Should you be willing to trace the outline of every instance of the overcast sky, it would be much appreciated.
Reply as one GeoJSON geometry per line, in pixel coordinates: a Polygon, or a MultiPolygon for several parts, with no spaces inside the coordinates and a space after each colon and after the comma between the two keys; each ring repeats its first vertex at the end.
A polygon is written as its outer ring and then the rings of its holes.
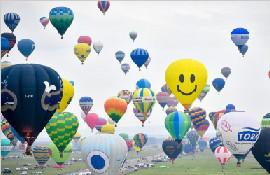
{"type": "MultiPolygon", "coordinates": [[[[147,1],[117,2],[113,1],[105,16],[98,10],[97,2],[27,2],[1,2],[1,32],[10,32],[3,20],[4,13],[14,12],[21,16],[21,20],[14,33],[17,37],[17,42],[22,39],[31,39],[36,43],[36,48],[30,57],[28,63],[34,63],[46,65],[54,69],[64,78],[75,82],[75,94],[72,102],[66,110],[77,115],[80,122],[79,130],[84,137],[90,134],[90,130],[80,117],[81,111],[78,101],[83,96],[90,96],[95,100],[91,112],[97,113],[101,117],[108,118],[104,108],[104,103],[107,98],[117,95],[120,90],[127,89],[133,92],[137,81],[142,78],[148,79],[152,85],[152,90],[158,93],[165,82],[165,70],[170,63],[181,58],[191,58],[202,62],[208,70],[208,84],[211,84],[214,78],[222,77],[220,70],[226,66],[232,68],[232,73],[229,77],[224,88],[219,95],[212,85],[210,91],[201,103],[197,100],[193,103],[192,107],[202,107],[208,112],[223,110],[228,103],[234,104],[238,110],[244,110],[251,113],[259,120],[269,111],[270,101],[270,81],[268,77],[268,71],[270,67],[270,53],[269,2],[208,2],[199,1],[189,2],[178,2],[174,1],[166,2],[147,1]],[[67,31],[62,40],[54,27],[50,23],[44,30],[38,19],[44,16],[48,17],[51,9],[59,6],[65,6],[71,8],[74,13],[73,23],[67,31]],[[92,50],[83,66],[73,52],[73,48],[77,43],[78,36],[90,36],[93,41],[103,41],[104,47],[99,56],[92,50]],[[250,38],[247,44],[249,48],[244,59],[230,38],[230,34],[233,29],[238,27],[245,27],[250,33],[250,38]],[[144,48],[148,51],[152,60],[148,68],[140,71],[130,58],[130,52],[137,48],[144,48]],[[115,58],[115,53],[118,49],[127,53],[122,63],[129,63],[131,67],[130,72],[125,76],[121,70],[119,62],[115,58]],[[129,31],[136,31],[138,36],[134,43],[129,37],[129,31]]],[[[169,136],[164,126],[165,113],[157,102],[143,129],[141,123],[133,114],[133,106],[131,102],[126,113],[117,125],[116,133],[127,132],[132,137],[137,132],[143,132],[152,136],[169,136]]],[[[1,61],[10,61],[14,64],[21,63],[27,63],[24,57],[18,50],[16,45],[11,51],[9,58],[5,57],[1,61]]],[[[210,137],[216,133],[212,125],[206,134],[210,137]]],[[[45,130],[40,134],[39,139],[49,139],[45,130]]],[[[177,108],[182,111],[183,107],[179,104],[177,108]]]]}

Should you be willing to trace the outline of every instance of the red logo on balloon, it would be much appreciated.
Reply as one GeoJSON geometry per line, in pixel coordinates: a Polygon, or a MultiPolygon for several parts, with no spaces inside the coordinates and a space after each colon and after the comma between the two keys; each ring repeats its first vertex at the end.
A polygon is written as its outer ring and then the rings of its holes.
{"type": "Polygon", "coordinates": [[[222,120],[221,124],[221,128],[226,132],[232,132],[231,126],[226,120],[222,120]]]}

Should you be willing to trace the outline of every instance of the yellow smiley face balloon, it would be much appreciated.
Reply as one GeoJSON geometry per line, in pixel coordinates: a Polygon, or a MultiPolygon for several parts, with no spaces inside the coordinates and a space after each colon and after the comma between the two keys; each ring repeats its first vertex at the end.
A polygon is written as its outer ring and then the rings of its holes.
{"type": "Polygon", "coordinates": [[[188,110],[190,106],[199,95],[204,88],[207,82],[207,70],[203,64],[195,60],[191,59],[180,59],[170,64],[167,69],[165,73],[165,79],[168,86],[174,95],[184,107],[187,111],[188,110]]]}

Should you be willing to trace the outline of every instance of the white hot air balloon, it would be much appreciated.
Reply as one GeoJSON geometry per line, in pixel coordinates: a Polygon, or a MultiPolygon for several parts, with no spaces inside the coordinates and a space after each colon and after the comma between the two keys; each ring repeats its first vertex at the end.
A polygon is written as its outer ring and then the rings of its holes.
{"type": "Polygon", "coordinates": [[[231,153],[227,148],[223,146],[220,146],[216,148],[215,151],[215,155],[219,162],[221,163],[222,167],[222,169],[227,162],[228,162],[231,157],[231,153]]]}
{"type": "Polygon", "coordinates": [[[115,175],[120,174],[119,170],[120,170],[122,164],[125,160],[127,155],[128,149],[126,143],[124,139],[118,135],[110,134],[94,134],[96,135],[92,135],[87,138],[82,146],[82,157],[87,166],[93,175],[115,175]]]}
{"type": "Polygon", "coordinates": [[[149,56],[147,60],[144,64],[144,65],[146,68],[146,70],[148,66],[151,61],[151,58],[149,56]]]}
{"type": "Polygon", "coordinates": [[[81,118],[85,121],[86,116],[84,112],[85,111],[81,111],[81,118]]]}
{"type": "Polygon", "coordinates": [[[99,54],[103,48],[103,43],[99,41],[93,43],[93,47],[95,51],[95,52],[99,54]]]}
{"type": "Polygon", "coordinates": [[[253,116],[245,112],[241,112],[235,111],[236,112],[231,112],[226,114],[220,118],[217,124],[217,135],[222,141],[225,147],[229,149],[231,152],[238,160],[237,166],[240,166],[240,160],[244,158],[245,155],[255,143],[259,136],[260,132],[260,122],[253,116]]]}

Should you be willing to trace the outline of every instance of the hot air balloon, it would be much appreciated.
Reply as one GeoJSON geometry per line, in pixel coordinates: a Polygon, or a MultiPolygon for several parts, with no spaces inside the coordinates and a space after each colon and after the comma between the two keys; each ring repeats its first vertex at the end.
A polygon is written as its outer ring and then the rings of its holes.
{"type": "Polygon", "coordinates": [[[104,16],[106,12],[108,10],[110,6],[110,2],[108,1],[98,1],[98,7],[103,14],[104,16]]]}
{"type": "Polygon", "coordinates": [[[88,137],[87,138],[85,142],[82,146],[82,157],[87,167],[91,172],[91,174],[96,175],[102,174],[105,175],[112,175],[119,174],[119,170],[121,166],[122,163],[126,157],[126,155],[128,151],[126,143],[120,136],[112,134],[100,134],[96,135],[92,135],[88,137]]]}
{"type": "Polygon", "coordinates": [[[78,58],[81,62],[81,64],[84,64],[84,62],[90,53],[91,51],[91,47],[86,43],[78,43],[78,44],[74,46],[74,53],[78,58]]]}
{"type": "Polygon", "coordinates": [[[2,113],[10,124],[18,133],[22,137],[27,141],[28,145],[27,154],[30,154],[30,149],[32,144],[48,122],[53,114],[56,110],[62,97],[62,93],[61,93],[63,86],[62,81],[60,77],[57,72],[50,68],[42,65],[36,64],[17,64],[4,69],[1,72],[1,109],[2,113]]]}
{"type": "Polygon", "coordinates": [[[147,60],[149,56],[148,52],[146,52],[148,51],[141,48],[138,48],[134,50],[130,53],[130,56],[132,60],[137,66],[139,69],[140,71],[141,69],[139,68],[143,67],[142,66],[147,60]]]}
{"type": "Polygon", "coordinates": [[[209,146],[213,153],[215,153],[215,149],[220,146],[223,146],[222,141],[217,137],[213,138],[211,138],[209,142],[209,146]]]}
{"type": "Polygon", "coordinates": [[[258,121],[257,122],[256,117],[255,117],[245,112],[230,112],[226,114],[218,121],[217,128],[217,136],[220,137],[225,147],[229,149],[232,153],[238,160],[237,166],[241,165],[240,161],[243,157],[249,150],[254,144],[258,138],[260,133],[260,125],[258,121]]]}
{"type": "Polygon", "coordinates": [[[81,118],[85,121],[86,116],[84,112],[85,111],[81,111],[81,118]]]}
{"type": "Polygon", "coordinates": [[[129,70],[130,69],[130,65],[126,63],[122,64],[121,65],[121,69],[125,74],[126,76],[126,74],[129,70]]]}
{"type": "Polygon", "coordinates": [[[135,137],[134,135],[133,139],[135,143],[135,146],[139,147],[141,150],[145,144],[146,144],[148,139],[147,135],[142,133],[137,133],[139,134],[135,134],[135,137]]]}
{"type": "Polygon", "coordinates": [[[236,46],[240,47],[244,46],[247,41],[248,41],[249,37],[249,33],[247,29],[243,28],[235,28],[231,33],[231,39],[236,46]]]}
{"type": "Polygon", "coordinates": [[[99,117],[98,120],[98,122],[95,127],[100,133],[101,131],[102,126],[107,124],[107,120],[101,117],[99,117]]]}
{"type": "Polygon", "coordinates": [[[167,115],[168,115],[173,112],[174,112],[178,110],[174,107],[170,107],[165,110],[165,111],[167,115]]]}
{"type": "Polygon", "coordinates": [[[58,112],[63,112],[71,102],[74,95],[74,88],[71,82],[68,81],[63,78],[62,77],[63,85],[63,96],[60,102],[59,108],[55,111],[58,112]]]}
{"type": "MultiPolygon", "coordinates": [[[[143,114],[145,118],[147,117],[149,110],[150,112],[155,104],[156,98],[156,97],[155,93],[150,89],[146,88],[139,88],[141,89],[137,89],[133,94],[133,102],[135,107],[143,114]]],[[[144,126],[144,123],[141,125],[144,126]]]]}
{"type": "Polygon", "coordinates": [[[151,58],[149,56],[147,60],[144,64],[144,65],[146,68],[146,70],[148,66],[151,61],[151,58]]]}
{"type": "Polygon", "coordinates": [[[70,156],[72,152],[72,145],[70,142],[63,151],[62,154],[59,150],[55,144],[52,141],[48,147],[49,147],[49,152],[52,159],[53,159],[56,164],[62,166],[65,162],[70,156]]]}
{"type": "Polygon", "coordinates": [[[167,103],[167,106],[170,107],[176,107],[179,102],[176,97],[172,96],[173,97],[169,97],[169,99],[167,103]]]}
{"type": "Polygon", "coordinates": [[[34,157],[38,164],[39,164],[40,168],[42,168],[47,161],[48,161],[50,157],[49,150],[48,146],[43,145],[39,145],[34,147],[32,152],[34,157]]]}
{"type": "Polygon", "coordinates": [[[49,18],[45,17],[41,17],[40,19],[40,23],[43,25],[44,29],[45,29],[48,24],[50,20],[49,18]]]}
{"type": "Polygon", "coordinates": [[[196,128],[200,127],[200,126],[206,117],[206,111],[204,109],[197,107],[193,108],[189,111],[189,116],[194,126],[198,127],[196,128]]]}
{"type": "Polygon", "coordinates": [[[6,37],[4,38],[8,39],[9,43],[9,49],[7,49],[7,53],[9,53],[12,48],[13,48],[16,43],[16,36],[12,33],[3,33],[2,32],[1,37],[6,37]]]}
{"type": "Polygon", "coordinates": [[[235,106],[231,104],[228,104],[226,107],[226,109],[216,112],[214,116],[212,121],[215,129],[217,129],[217,124],[220,118],[227,113],[232,111],[236,111],[235,108],[235,106]]]}
{"type": "Polygon", "coordinates": [[[81,133],[78,131],[77,131],[73,138],[72,138],[75,143],[78,144],[76,143],[80,140],[81,136],[81,133]]]}
{"type": "Polygon", "coordinates": [[[141,80],[137,81],[136,85],[136,89],[143,88],[149,88],[150,90],[151,86],[151,83],[146,79],[139,79],[141,80]]]}
{"type": "Polygon", "coordinates": [[[199,134],[196,132],[198,131],[192,130],[190,131],[186,134],[186,136],[189,140],[192,145],[195,146],[196,146],[196,142],[197,142],[199,138],[199,134]]]}
{"type": "Polygon", "coordinates": [[[225,82],[223,78],[215,78],[212,83],[213,87],[219,92],[224,88],[225,82]]]}
{"type": "Polygon", "coordinates": [[[270,173],[270,139],[270,128],[263,128],[261,131],[260,135],[258,139],[252,148],[252,153],[254,156],[254,157],[264,169],[266,169],[267,172],[270,173]]]}
{"type": "Polygon", "coordinates": [[[4,157],[8,155],[12,149],[12,144],[11,146],[10,140],[6,139],[1,139],[1,156],[4,157]]]}
{"type": "Polygon", "coordinates": [[[243,57],[244,57],[244,56],[248,49],[248,46],[247,45],[243,45],[243,46],[238,47],[239,52],[241,53],[243,57]]]}
{"type": "Polygon", "coordinates": [[[10,46],[9,42],[7,38],[1,36],[1,58],[10,50],[10,46]]]}
{"type": "Polygon", "coordinates": [[[89,114],[88,113],[91,109],[93,105],[93,99],[90,97],[81,97],[80,101],[79,99],[79,104],[81,108],[85,115],[89,114]]]}
{"type": "Polygon", "coordinates": [[[96,53],[98,53],[98,56],[103,48],[103,43],[99,41],[93,43],[93,47],[96,53]]]}
{"type": "Polygon", "coordinates": [[[93,130],[98,123],[98,121],[99,119],[97,114],[95,113],[88,113],[85,119],[85,121],[90,128],[91,128],[91,129],[93,133],[93,130]]]}
{"type": "Polygon", "coordinates": [[[262,129],[263,128],[270,128],[270,113],[267,113],[263,118],[261,122],[262,129]]]}
{"type": "Polygon", "coordinates": [[[210,119],[213,123],[214,114],[215,116],[216,112],[210,112],[208,116],[209,116],[210,119]]]}
{"type": "Polygon", "coordinates": [[[74,114],[66,112],[62,112],[64,113],[54,113],[54,114],[46,126],[46,130],[51,139],[55,145],[56,145],[60,152],[60,157],[63,158],[63,152],[74,136],[76,134],[79,124],[77,117],[74,114]]]}
{"type": "Polygon", "coordinates": [[[183,147],[182,143],[179,143],[173,139],[167,139],[165,140],[164,140],[162,145],[163,151],[170,159],[172,162],[173,165],[174,163],[174,162],[177,157],[182,151],[183,147]]]}
{"type": "Polygon", "coordinates": [[[133,147],[133,141],[129,139],[125,139],[128,149],[129,152],[133,147]]]}
{"type": "Polygon", "coordinates": [[[128,134],[124,133],[121,133],[118,135],[124,139],[128,139],[128,137],[129,139],[128,134]]]}
{"type": "MultiPolygon", "coordinates": [[[[25,141],[25,139],[23,137],[19,136],[19,135],[15,129],[11,126],[11,131],[18,140],[22,143],[26,142],[25,141]]],[[[13,146],[17,146],[16,145],[17,141],[15,142],[11,142],[13,145],[13,146]],[[12,143],[15,143],[16,144],[14,144],[12,143]]],[[[2,121],[3,121],[3,120],[2,119],[2,121]]]]}
{"type": "Polygon", "coordinates": [[[227,79],[231,73],[231,69],[228,67],[223,67],[221,70],[221,74],[227,79]]]}
{"type": "Polygon", "coordinates": [[[222,166],[222,170],[223,169],[225,164],[228,162],[231,157],[231,153],[227,148],[223,146],[220,146],[216,148],[215,151],[215,155],[218,160],[222,166]]]}
{"type": "Polygon", "coordinates": [[[202,123],[201,123],[199,127],[196,127],[194,124],[194,129],[197,131],[200,136],[200,137],[204,137],[203,136],[209,127],[210,125],[209,121],[206,119],[204,119],[202,123]]]}
{"type": "Polygon", "coordinates": [[[13,133],[11,129],[13,127],[8,123],[9,122],[5,119],[1,121],[1,129],[4,134],[10,141],[13,146],[17,146],[16,145],[18,141],[18,139],[16,138],[14,133],[13,133]]]}
{"type": "Polygon", "coordinates": [[[166,84],[162,86],[161,89],[162,92],[167,92],[170,96],[171,94],[172,93],[167,84],[166,84]]]}
{"type": "Polygon", "coordinates": [[[18,45],[18,49],[21,53],[23,55],[26,57],[26,62],[28,59],[28,58],[35,49],[35,44],[32,40],[28,39],[23,39],[19,41],[17,47],[18,45]]]}
{"type": "Polygon", "coordinates": [[[133,97],[133,93],[128,90],[123,90],[118,93],[118,97],[125,100],[127,104],[127,105],[131,102],[133,97]]]}
{"type": "Polygon", "coordinates": [[[127,108],[127,104],[126,101],[117,97],[111,97],[105,101],[104,107],[107,114],[113,121],[117,124],[122,117],[125,113],[127,108]]]}
{"type": "Polygon", "coordinates": [[[171,135],[176,141],[181,142],[181,141],[184,137],[186,133],[187,133],[191,126],[191,122],[190,118],[186,114],[182,112],[177,111],[168,115],[165,120],[165,127],[171,135]]]}
{"type": "Polygon", "coordinates": [[[11,62],[7,61],[2,61],[1,64],[1,70],[7,67],[12,66],[11,62]]]}
{"type": "Polygon", "coordinates": [[[101,129],[101,133],[103,133],[114,134],[115,130],[115,126],[110,124],[106,124],[102,126],[101,129]]]}
{"type": "Polygon", "coordinates": [[[198,97],[198,98],[200,101],[201,102],[210,90],[210,85],[206,84],[205,88],[204,88],[198,97]]]}
{"type": "Polygon", "coordinates": [[[170,95],[166,92],[158,92],[158,95],[157,93],[156,98],[158,102],[163,109],[164,111],[164,108],[168,102],[170,97],[170,95]]]}
{"type": "Polygon", "coordinates": [[[151,109],[149,112],[148,112],[146,117],[135,107],[134,106],[133,111],[135,115],[142,123],[143,126],[145,122],[150,116],[152,111],[151,109]]]}
{"type": "Polygon", "coordinates": [[[198,142],[199,148],[202,153],[206,148],[207,146],[207,141],[206,141],[203,139],[199,139],[198,142]]]}
{"type": "Polygon", "coordinates": [[[115,54],[116,59],[118,60],[120,64],[121,64],[121,63],[125,56],[125,53],[122,51],[117,51],[115,54]]]}
{"type": "Polygon", "coordinates": [[[191,154],[195,151],[195,147],[190,143],[188,142],[189,143],[184,143],[183,146],[183,151],[187,154],[191,154]]]}
{"type": "Polygon", "coordinates": [[[74,15],[71,9],[66,7],[56,7],[52,9],[51,10],[49,14],[49,18],[52,25],[56,28],[58,32],[61,36],[61,39],[63,39],[63,35],[64,35],[66,31],[70,26],[71,25],[74,18],[74,15]]]}
{"type": "Polygon", "coordinates": [[[111,118],[107,118],[107,123],[110,124],[115,125],[115,123],[111,118]]]}
{"type": "Polygon", "coordinates": [[[20,16],[18,14],[14,13],[8,13],[4,15],[4,21],[7,26],[12,32],[12,34],[19,23],[20,21],[20,16]]]}
{"type": "Polygon", "coordinates": [[[133,40],[133,43],[137,37],[137,32],[133,31],[129,33],[130,38],[133,40]]]}
{"type": "Polygon", "coordinates": [[[185,108],[186,112],[194,101],[199,95],[204,88],[206,84],[207,80],[207,71],[204,65],[201,63],[195,60],[189,59],[180,59],[170,64],[167,69],[165,73],[165,80],[173,94],[185,108]]]}
{"type": "Polygon", "coordinates": [[[84,43],[89,44],[87,45],[91,47],[92,40],[91,37],[87,36],[80,36],[77,41],[79,43],[84,43]]]}

